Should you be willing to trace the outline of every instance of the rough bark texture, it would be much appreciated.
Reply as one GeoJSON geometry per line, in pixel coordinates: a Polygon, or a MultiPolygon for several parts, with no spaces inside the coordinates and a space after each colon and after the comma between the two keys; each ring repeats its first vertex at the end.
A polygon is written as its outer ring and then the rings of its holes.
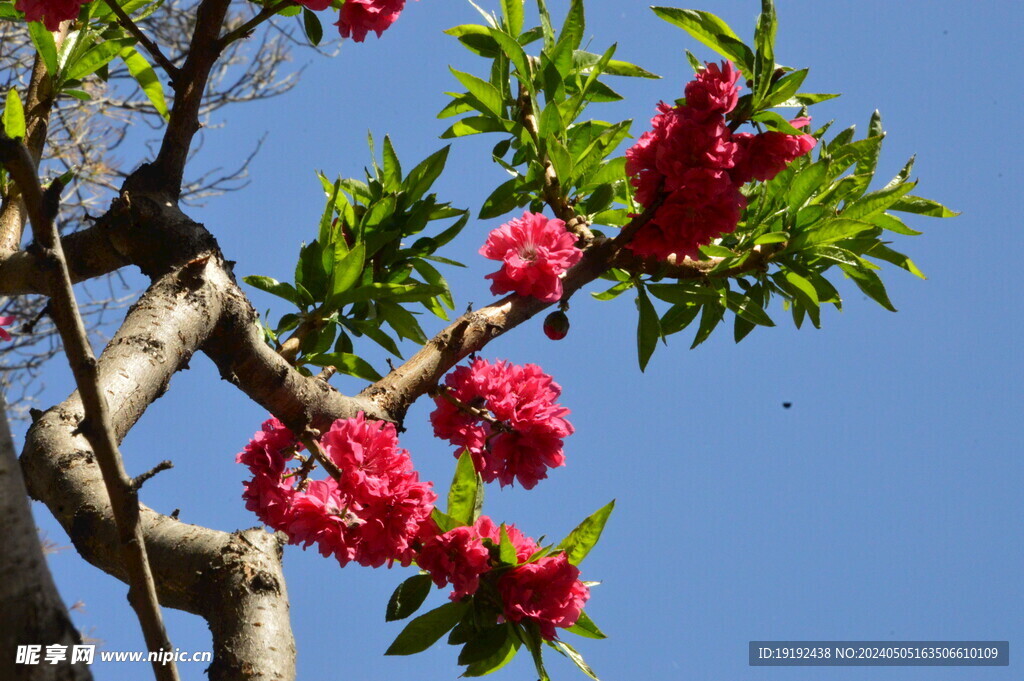
{"type": "Polygon", "coordinates": [[[36,530],[5,413],[6,406],[0,393],[0,526],[5,528],[4,545],[0,555],[0,637],[0,650],[5,652],[0,658],[0,678],[15,681],[85,681],[92,678],[89,668],[85,663],[57,665],[16,665],[15,651],[19,645],[36,645],[57,644],[71,646],[81,643],[81,637],[73,625],[48,569],[42,546],[36,530]]]}

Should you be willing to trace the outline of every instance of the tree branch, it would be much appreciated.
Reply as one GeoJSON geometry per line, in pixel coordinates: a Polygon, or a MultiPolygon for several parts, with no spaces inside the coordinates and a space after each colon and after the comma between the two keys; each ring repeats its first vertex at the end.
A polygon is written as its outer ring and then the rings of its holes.
{"type": "Polygon", "coordinates": [[[118,20],[119,24],[124,28],[144,46],[151,56],[163,69],[169,77],[171,87],[176,89],[175,85],[180,75],[180,71],[162,52],[157,44],[150,40],[126,13],[116,0],[104,0],[118,20]]]}
{"type": "MultiPolygon", "coordinates": [[[[27,148],[0,132],[0,158],[19,187],[28,210],[43,270],[47,278],[51,299],[51,314],[63,340],[65,351],[85,406],[85,418],[79,427],[91,444],[102,472],[117,527],[123,560],[129,577],[129,599],[140,621],[149,651],[173,650],[164,627],[139,522],[138,498],[131,479],[125,471],[114,433],[106,400],[98,382],[95,359],[75,299],[71,280],[54,220],[60,187],[53,187],[44,195],[35,174],[35,166],[27,148]]],[[[176,664],[153,661],[154,674],[161,681],[178,681],[176,664]]]]}
{"type": "Polygon", "coordinates": [[[282,9],[290,5],[294,4],[293,0],[279,0],[278,2],[264,7],[251,19],[239,27],[222,36],[219,40],[220,50],[224,49],[234,42],[238,40],[249,36],[255,28],[278,13],[282,9]]]}

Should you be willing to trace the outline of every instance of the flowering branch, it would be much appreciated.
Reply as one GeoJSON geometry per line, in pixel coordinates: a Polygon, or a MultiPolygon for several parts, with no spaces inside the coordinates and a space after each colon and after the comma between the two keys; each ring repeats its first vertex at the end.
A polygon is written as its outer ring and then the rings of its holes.
{"type": "MultiPolygon", "coordinates": [[[[164,627],[139,519],[137,489],[125,470],[114,433],[108,405],[98,382],[96,363],[77,305],[54,218],[62,185],[57,181],[44,193],[35,174],[35,167],[25,146],[0,132],[0,158],[21,190],[30,218],[41,267],[49,281],[51,312],[59,332],[85,408],[85,418],[78,427],[90,442],[102,473],[118,531],[124,565],[129,577],[129,599],[140,621],[149,650],[173,650],[164,627]]],[[[162,681],[178,681],[177,667],[172,663],[167,665],[154,661],[153,666],[156,677],[162,681]]]]}
{"type": "Polygon", "coordinates": [[[310,452],[312,457],[318,462],[333,479],[340,482],[342,474],[341,470],[326,453],[318,440],[319,431],[308,429],[300,438],[302,442],[310,452]]]}

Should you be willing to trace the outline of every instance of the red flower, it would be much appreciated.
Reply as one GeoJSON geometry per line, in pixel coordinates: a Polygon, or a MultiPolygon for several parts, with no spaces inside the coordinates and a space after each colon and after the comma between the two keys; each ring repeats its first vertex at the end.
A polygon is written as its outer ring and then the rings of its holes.
{"type": "Polygon", "coordinates": [[[497,586],[503,602],[505,618],[513,623],[527,620],[536,623],[543,638],[551,640],[556,637],[555,627],[568,628],[576,623],[589,596],[589,588],[580,581],[578,568],[570,564],[565,554],[544,557],[535,562],[520,566],[508,572],[499,579],[497,586]]]}
{"type": "Polygon", "coordinates": [[[429,572],[435,584],[440,588],[450,583],[454,588],[449,598],[454,601],[475,593],[479,585],[479,577],[490,570],[490,553],[481,541],[481,537],[474,526],[456,528],[426,541],[416,559],[418,566],[429,572]]]}
{"type": "Polygon", "coordinates": [[[7,341],[11,341],[12,337],[7,330],[6,330],[1,327],[13,324],[17,319],[13,316],[0,316],[0,340],[7,341]]]}
{"type": "Polygon", "coordinates": [[[546,302],[557,302],[562,296],[562,286],[561,275],[581,259],[582,251],[575,246],[576,237],[566,230],[564,221],[556,219],[548,220],[544,215],[525,212],[521,219],[514,219],[491,232],[486,242],[479,252],[490,259],[503,261],[502,269],[485,277],[492,280],[491,293],[496,294],[512,292],[525,296],[532,296],[546,302]]]}
{"type": "MultiPolygon", "coordinates": [[[[817,140],[811,134],[793,135],[773,131],[769,131],[755,135],[744,133],[735,136],[740,147],[736,166],[731,173],[737,183],[741,184],[754,179],[768,182],[788,166],[793,160],[810,152],[816,145],[817,140]]],[[[793,127],[802,127],[810,122],[808,118],[791,120],[793,127]]]]}
{"type": "Polygon", "coordinates": [[[373,31],[379,37],[397,20],[405,5],[405,0],[347,0],[341,8],[339,20],[336,24],[343,39],[351,37],[355,42],[363,42],[368,32],[373,31]]]}
{"type": "Polygon", "coordinates": [[[449,392],[462,406],[458,406],[441,396],[435,398],[436,408],[431,417],[435,435],[456,445],[456,457],[465,449],[470,451],[476,468],[487,483],[497,479],[502,486],[509,485],[516,479],[528,490],[547,475],[547,469],[564,466],[563,439],[574,432],[566,417],[571,412],[556,402],[561,393],[561,387],[535,364],[521,366],[501,361],[493,363],[478,358],[468,367],[459,367],[447,376],[445,383],[449,392]],[[479,413],[471,413],[466,407],[484,410],[493,417],[485,420],[479,413]]]}
{"type": "Polygon", "coordinates": [[[82,5],[87,4],[88,0],[16,0],[15,9],[24,13],[27,21],[42,21],[46,29],[51,32],[57,31],[61,22],[77,19],[82,5]]]}
{"type": "Polygon", "coordinates": [[[296,487],[295,469],[286,468],[298,446],[291,432],[275,419],[269,419],[237,458],[238,462],[247,464],[255,477],[245,484],[244,497],[248,509],[254,511],[265,524],[288,535],[290,542],[307,546],[316,543],[324,556],[334,555],[342,566],[353,560],[374,567],[397,561],[408,566],[421,528],[429,517],[436,497],[429,483],[420,482],[407,451],[399,447],[394,424],[368,420],[361,413],[354,418],[335,421],[320,441],[325,452],[342,471],[340,482],[333,479],[306,482],[296,487]]]}
{"type": "Polygon", "coordinates": [[[731,112],[737,106],[739,88],[736,84],[740,76],[740,72],[734,68],[731,62],[723,61],[721,67],[712,63],[706,63],[706,68],[697,74],[694,80],[687,84],[685,88],[685,94],[687,106],[697,111],[707,114],[723,114],[731,112]]]}

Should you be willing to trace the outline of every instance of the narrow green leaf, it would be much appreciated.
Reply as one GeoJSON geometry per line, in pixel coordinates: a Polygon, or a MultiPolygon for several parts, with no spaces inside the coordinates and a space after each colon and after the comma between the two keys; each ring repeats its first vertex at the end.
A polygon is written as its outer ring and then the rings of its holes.
{"type": "Polygon", "coordinates": [[[570,6],[560,34],[557,43],[563,43],[567,44],[570,54],[580,46],[585,30],[585,16],[583,0],[571,0],[570,6]]]}
{"type": "Polygon", "coordinates": [[[813,228],[797,235],[790,243],[789,250],[798,251],[808,246],[821,245],[831,243],[855,236],[862,233],[877,228],[872,223],[840,217],[823,220],[813,224],[813,228]]]}
{"type": "Polygon", "coordinates": [[[556,550],[564,550],[570,564],[578,566],[586,556],[597,543],[608,519],[615,506],[614,500],[596,511],[579,524],[572,532],[556,546],[556,550]]]}
{"type": "MultiPolygon", "coordinates": [[[[347,291],[358,282],[363,271],[365,263],[366,247],[364,241],[356,244],[353,248],[336,263],[332,274],[330,296],[337,296],[347,291]]],[[[343,237],[339,242],[344,243],[343,237]]]]}
{"type": "Polygon", "coordinates": [[[732,60],[748,79],[753,77],[754,61],[754,53],[738,37],[734,31],[720,18],[711,13],[697,10],[662,7],[651,7],[655,14],[664,20],[683,29],[696,39],[711,49],[732,60]]]}
{"type": "Polygon", "coordinates": [[[431,518],[435,523],[441,533],[447,532],[460,526],[456,521],[435,507],[431,512],[431,518]]]}
{"type": "Polygon", "coordinates": [[[883,244],[878,243],[865,253],[866,256],[882,260],[888,262],[909,272],[922,279],[928,279],[924,274],[909,257],[890,248],[883,244]]]}
{"type": "Polygon", "coordinates": [[[22,103],[16,89],[12,87],[8,91],[2,118],[2,122],[5,133],[10,139],[24,138],[26,134],[26,123],[24,111],[22,103]]]}
{"type": "Polygon", "coordinates": [[[459,665],[469,665],[490,659],[500,651],[505,648],[508,638],[515,636],[509,624],[504,623],[491,627],[489,627],[480,632],[465,644],[460,653],[457,661],[459,665]]]}
{"type": "Polygon", "coordinates": [[[505,23],[509,33],[513,36],[517,36],[522,32],[524,20],[524,0],[501,0],[505,23]]]}
{"type": "Polygon", "coordinates": [[[510,538],[506,527],[503,523],[500,527],[499,544],[499,557],[502,563],[514,566],[518,564],[518,556],[515,547],[510,538]]]}
{"type": "Polygon", "coordinates": [[[121,58],[147,98],[161,116],[166,120],[169,114],[167,105],[162,85],[155,71],[144,56],[132,47],[126,47],[120,53],[121,58]]]}
{"type": "Polygon", "coordinates": [[[469,665],[467,669],[463,672],[462,676],[467,677],[477,677],[486,675],[494,672],[500,669],[506,665],[515,657],[521,644],[517,636],[513,635],[507,637],[503,646],[492,656],[469,665]]]}
{"type": "Polygon", "coordinates": [[[799,108],[808,106],[839,97],[839,94],[807,93],[799,93],[784,101],[772,105],[777,108],[799,108]]]}
{"type": "Polygon", "coordinates": [[[319,19],[315,13],[304,7],[302,13],[304,31],[311,45],[318,46],[323,38],[323,29],[319,19]]]}
{"type": "Polygon", "coordinates": [[[475,116],[462,119],[454,124],[440,135],[443,139],[447,139],[491,132],[513,132],[517,126],[514,122],[485,116],[475,116]]]}
{"type": "Polygon", "coordinates": [[[581,611],[578,619],[575,625],[566,629],[567,631],[583,637],[595,639],[605,639],[607,637],[593,621],[585,611],[581,611]]]}
{"type": "Polygon", "coordinates": [[[398,636],[384,655],[408,655],[422,652],[431,646],[459,622],[469,606],[470,602],[450,602],[412,620],[398,636]]]}
{"type": "Polygon", "coordinates": [[[930,217],[945,218],[954,217],[960,215],[960,213],[949,209],[939,203],[932,200],[914,196],[905,196],[891,206],[891,210],[916,214],[930,217]]]}
{"type": "Polygon", "coordinates": [[[479,475],[475,468],[473,458],[468,450],[464,450],[458,460],[454,477],[448,495],[447,515],[463,526],[472,525],[475,520],[474,515],[476,509],[481,503],[483,488],[479,475]]]}
{"type": "Polygon", "coordinates": [[[49,32],[41,22],[28,22],[28,28],[31,39],[46,68],[48,74],[53,78],[57,78],[58,72],[58,60],[57,51],[53,34],[49,32]]]}
{"type": "Polygon", "coordinates": [[[872,114],[869,123],[867,136],[870,137],[879,136],[884,134],[881,121],[881,116],[879,110],[876,109],[872,114]]]}
{"type": "MultiPolygon", "coordinates": [[[[532,72],[530,65],[529,58],[521,45],[515,39],[504,32],[494,29],[490,29],[490,34],[501,49],[515,67],[521,76],[520,81],[525,83],[528,88],[532,88],[532,72]]],[[[523,0],[503,0],[503,2],[508,2],[519,3],[523,0]]]]}
{"type": "Polygon", "coordinates": [[[471,74],[450,67],[448,68],[464,87],[484,105],[486,113],[490,113],[500,119],[504,119],[504,101],[499,91],[491,84],[471,74]]]}
{"type": "Polygon", "coordinates": [[[423,603],[429,594],[432,586],[432,581],[429,574],[418,574],[403,581],[394,591],[387,605],[385,620],[389,622],[404,619],[412,615],[423,603]]]}
{"type": "Polygon", "coordinates": [[[845,207],[841,213],[842,217],[860,220],[868,220],[883,213],[892,206],[902,197],[911,191],[916,186],[917,182],[904,182],[904,183],[878,190],[865,195],[845,207]]]}
{"type": "Polygon", "coordinates": [[[912,229],[907,226],[898,218],[884,212],[883,214],[872,217],[870,221],[877,226],[889,231],[903,235],[914,236],[920,235],[923,233],[912,229]]]}
{"type": "Polygon", "coordinates": [[[659,317],[646,291],[642,285],[637,287],[638,296],[636,302],[639,314],[637,333],[639,368],[644,371],[656,347],[658,339],[662,337],[662,334],[659,317]]]}
{"type": "Polygon", "coordinates": [[[355,354],[343,352],[336,352],[332,353],[321,353],[312,355],[306,359],[308,363],[319,367],[333,366],[341,373],[357,377],[370,382],[375,382],[381,380],[381,375],[367,362],[355,354]]]}
{"type": "Polygon", "coordinates": [[[773,0],[762,0],[762,9],[757,22],[755,32],[754,95],[754,107],[758,109],[767,96],[775,70],[774,45],[777,28],[777,18],[773,0]]]}
{"type": "Polygon", "coordinates": [[[763,308],[760,302],[754,300],[750,297],[730,290],[727,294],[727,305],[735,314],[750,322],[758,325],[771,327],[776,325],[763,308]]]}
{"type": "Polygon", "coordinates": [[[841,268],[854,282],[862,292],[885,308],[893,312],[897,311],[890,300],[883,283],[876,273],[866,266],[853,267],[840,264],[841,268]]]}
{"type": "Polygon", "coordinates": [[[383,178],[385,191],[394,192],[399,190],[402,185],[402,171],[399,159],[395,151],[389,136],[385,135],[383,147],[383,178]]]}
{"type": "Polygon", "coordinates": [[[808,74],[808,69],[800,69],[788,73],[782,77],[772,85],[766,97],[765,106],[769,108],[777,106],[787,101],[796,95],[799,88],[802,84],[808,74]]]}
{"type": "Polygon", "coordinates": [[[410,201],[417,201],[428,191],[444,169],[450,149],[450,144],[431,155],[413,168],[403,182],[403,189],[410,201]]]}
{"type": "Polygon", "coordinates": [[[599,681],[597,675],[584,660],[581,654],[576,651],[571,645],[561,640],[556,639],[550,643],[570,659],[584,674],[595,681],[599,681]]]}
{"type": "Polygon", "coordinates": [[[291,285],[287,283],[282,283],[277,280],[270,277],[250,275],[242,278],[244,282],[256,288],[282,298],[296,305],[299,305],[299,298],[296,289],[291,285]]]}
{"type": "Polygon", "coordinates": [[[762,245],[776,243],[782,243],[788,240],[791,236],[786,232],[780,231],[778,232],[772,232],[761,235],[754,240],[754,245],[762,245]]]}
{"type": "Polygon", "coordinates": [[[827,179],[828,168],[827,161],[820,161],[811,164],[800,170],[794,177],[786,193],[786,200],[790,210],[794,211],[799,209],[815,192],[822,188],[827,179]]]}
{"type": "Polygon", "coordinates": [[[130,47],[136,42],[134,38],[124,38],[107,40],[91,48],[67,67],[66,79],[73,80],[81,80],[97,71],[119,55],[125,47],[130,47]]]}

